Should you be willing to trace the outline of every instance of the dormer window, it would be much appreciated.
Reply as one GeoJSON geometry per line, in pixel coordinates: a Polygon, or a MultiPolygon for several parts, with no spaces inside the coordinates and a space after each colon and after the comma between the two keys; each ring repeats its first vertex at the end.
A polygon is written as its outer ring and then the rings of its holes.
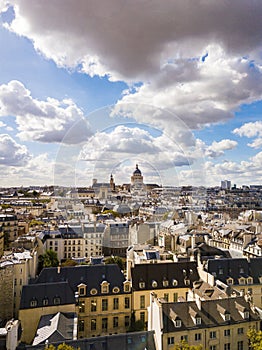
{"type": "Polygon", "coordinates": [[[252,277],[248,277],[247,280],[247,284],[253,284],[253,278],[252,277]]]}
{"type": "Polygon", "coordinates": [[[168,287],[169,283],[169,281],[165,279],[163,281],[163,287],[168,287]]]}
{"type": "Polygon", "coordinates": [[[114,294],[116,294],[120,292],[120,291],[119,287],[114,287],[112,291],[113,291],[114,294]]]}
{"type": "Polygon", "coordinates": [[[223,268],[219,268],[219,272],[218,270],[219,275],[223,275],[224,271],[223,272],[223,268]]]}
{"type": "Polygon", "coordinates": [[[244,277],[240,277],[242,278],[239,278],[239,283],[240,285],[244,285],[246,283],[246,279],[244,277]]]}
{"type": "Polygon", "coordinates": [[[225,321],[230,321],[231,317],[230,313],[225,313],[224,318],[225,316],[225,321]]]}
{"type": "Polygon", "coordinates": [[[180,319],[176,319],[175,321],[174,319],[174,324],[176,328],[180,328],[182,324],[181,320],[180,319]]]}
{"type": "Polygon", "coordinates": [[[144,289],[145,287],[145,282],[141,281],[140,283],[139,281],[139,287],[140,289],[144,289]]]}
{"type": "Polygon", "coordinates": [[[62,302],[61,301],[59,296],[55,296],[53,300],[54,305],[58,305],[62,302]]]}
{"type": "Polygon", "coordinates": [[[230,277],[227,279],[227,284],[229,285],[233,285],[234,280],[230,277]]]}
{"type": "Polygon", "coordinates": [[[201,325],[201,317],[197,316],[195,319],[195,324],[197,325],[201,325]]]}
{"type": "Polygon", "coordinates": [[[249,319],[249,311],[245,311],[244,314],[244,319],[249,319]]]}
{"type": "Polygon", "coordinates": [[[47,306],[48,304],[48,298],[46,297],[42,300],[43,306],[47,306]]]}
{"type": "Polygon", "coordinates": [[[78,285],[78,290],[79,296],[85,296],[86,294],[86,287],[88,287],[84,284],[82,283],[78,285]]]}
{"type": "Polygon", "coordinates": [[[36,307],[37,305],[37,300],[36,299],[32,299],[30,302],[30,307],[36,307]]]}
{"type": "Polygon", "coordinates": [[[172,280],[172,285],[175,286],[179,285],[178,284],[178,281],[175,279],[172,280]]]}
{"type": "Polygon", "coordinates": [[[125,281],[124,284],[124,292],[128,293],[129,291],[130,293],[131,286],[129,281],[125,281]]]}
{"type": "Polygon", "coordinates": [[[155,288],[156,288],[158,284],[157,283],[154,279],[152,282],[152,287],[155,288]]]}
{"type": "Polygon", "coordinates": [[[185,285],[188,286],[190,285],[190,280],[186,278],[184,281],[185,285]]]}
{"type": "Polygon", "coordinates": [[[106,294],[109,293],[109,283],[107,281],[103,281],[101,284],[101,292],[102,294],[106,294]]]}

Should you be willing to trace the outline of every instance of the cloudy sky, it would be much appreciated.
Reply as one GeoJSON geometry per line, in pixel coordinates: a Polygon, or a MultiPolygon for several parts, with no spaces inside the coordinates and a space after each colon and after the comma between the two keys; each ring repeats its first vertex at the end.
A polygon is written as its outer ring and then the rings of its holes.
{"type": "Polygon", "coordinates": [[[51,0],[0,0],[0,158],[1,186],[51,185],[90,186],[94,177],[100,182],[107,181],[112,172],[117,184],[128,182],[137,162],[143,174],[145,182],[166,185],[219,185],[221,180],[228,179],[240,186],[244,184],[262,184],[262,64],[262,4],[261,0],[132,0],[51,0]]]}

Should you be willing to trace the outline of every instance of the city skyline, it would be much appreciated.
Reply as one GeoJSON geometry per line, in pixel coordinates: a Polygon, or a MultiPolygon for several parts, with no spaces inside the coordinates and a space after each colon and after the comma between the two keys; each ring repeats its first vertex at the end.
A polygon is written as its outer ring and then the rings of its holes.
{"type": "Polygon", "coordinates": [[[220,185],[221,180],[227,179],[238,186],[261,183],[262,145],[262,112],[261,35],[260,20],[262,13],[262,4],[256,1],[185,1],[123,3],[118,0],[96,2],[80,1],[76,4],[72,1],[47,3],[43,1],[22,0],[1,0],[0,5],[0,39],[3,49],[0,56],[0,155],[1,186],[55,185],[80,186],[90,186],[93,178],[98,178],[98,182],[108,182],[111,172],[118,183],[127,183],[138,162],[146,183],[180,186],[184,185],[209,186],[220,185]]]}

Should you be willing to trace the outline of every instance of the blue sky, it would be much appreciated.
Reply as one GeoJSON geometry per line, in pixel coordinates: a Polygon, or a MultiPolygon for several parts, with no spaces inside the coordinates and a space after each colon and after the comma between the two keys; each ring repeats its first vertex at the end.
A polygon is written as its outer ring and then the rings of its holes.
{"type": "Polygon", "coordinates": [[[90,186],[93,178],[107,182],[112,172],[117,184],[128,182],[137,162],[147,182],[160,183],[164,185],[219,185],[221,180],[228,179],[239,186],[251,184],[261,184],[262,170],[262,104],[261,27],[262,3],[255,1],[234,0],[228,1],[181,0],[175,1],[168,0],[160,4],[158,0],[138,2],[123,2],[119,0],[101,0],[98,4],[90,0],[68,0],[61,5],[59,0],[48,2],[41,0],[0,0],[0,41],[1,45],[0,62],[0,156],[1,186],[51,185],[90,186]]]}

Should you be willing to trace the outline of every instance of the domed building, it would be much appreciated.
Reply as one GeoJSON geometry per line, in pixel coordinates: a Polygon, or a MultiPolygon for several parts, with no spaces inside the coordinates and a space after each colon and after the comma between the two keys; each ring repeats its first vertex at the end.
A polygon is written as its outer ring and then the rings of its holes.
{"type": "Polygon", "coordinates": [[[139,168],[138,169],[138,164],[136,164],[136,168],[131,177],[131,186],[138,186],[136,185],[140,186],[138,187],[143,186],[143,177],[141,172],[139,168]]]}

